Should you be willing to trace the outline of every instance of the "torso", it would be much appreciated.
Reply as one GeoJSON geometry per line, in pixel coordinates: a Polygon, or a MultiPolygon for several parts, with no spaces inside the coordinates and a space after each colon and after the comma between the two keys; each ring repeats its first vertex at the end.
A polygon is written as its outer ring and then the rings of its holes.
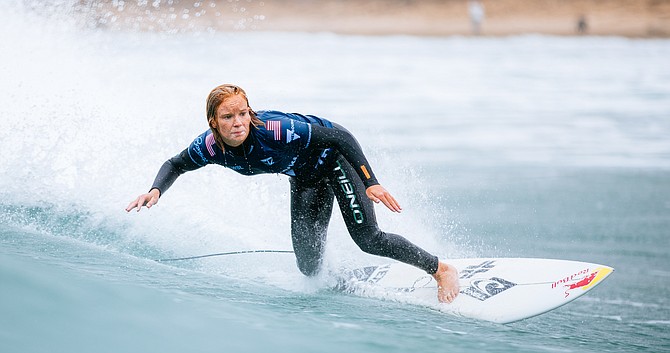
{"type": "Polygon", "coordinates": [[[315,148],[311,146],[311,124],[317,124],[328,127],[332,127],[331,123],[325,119],[297,114],[290,114],[273,111],[259,111],[256,116],[265,124],[251,129],[249,136],[242,145],[235,148],[226,146],[225,153],[216,145],[210,129],[197,137],[189,147],[188,152],[192,160],[199,165],[218,164],[245,175],[251,175],[267,173],[275,173],[308,178],[313,174],[319,174],[323,166],[333,154],[331,149],[315,148]]]}

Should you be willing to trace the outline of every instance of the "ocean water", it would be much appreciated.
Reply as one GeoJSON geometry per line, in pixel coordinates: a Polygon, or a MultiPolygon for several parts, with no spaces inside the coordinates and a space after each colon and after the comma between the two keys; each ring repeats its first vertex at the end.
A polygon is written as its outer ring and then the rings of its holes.
{"type": "MultiPolygon", "coordinates": [[[[208,32],[204,33],[153,33],[83,28],[64,16],[39,15],[21,2],[1,8],[0,78],[0,352],[442,352],[670,352],[670,101],[670,41],[654,39],[525,36],[498,38],[446,38],[345,36],[323,33],[208,32]],[[316,279],[300,276],[291,254],[251,254],[162,263],[153,260],[252,249],[290,250],[287,178],[275,175],[243,177],[222,168],[210,167],[182,176],[154,209],[128,214],[123,209],[138,194],[147,190],[159,166],[205,129],[204,102],[210,88],[229,81],[246,88],[254,109],[274,109],[319,115],[345,125],[359,138],[380,180],[405,207],[399,216],[378,208],[380,226],[403,235],[442,257],[543,257],[603,263],[617,271],[585,297],[552,312],[517,323],[501,325],[455,317],[406,302],[379,297],[362,297],[331,290],[334,278],[326,271],[316,279]]],[[[336,213],[331,224],[325,262],[327,271],[386,262],[357,250],[336,213]]]]}

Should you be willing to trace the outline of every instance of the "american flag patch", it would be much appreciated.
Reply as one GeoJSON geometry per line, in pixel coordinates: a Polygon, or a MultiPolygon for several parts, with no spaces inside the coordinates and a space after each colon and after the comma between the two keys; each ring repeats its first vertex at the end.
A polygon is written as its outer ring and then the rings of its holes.
{"type": "Polygon", "coordinates": [[[265,122],[265,128],[269,131],[273,131],[274,133],[274,139],[278,141],[279,140],[281,140],[281,121],[274,120],[270,120],[265,122]]]}
{"type": "Polygon", "coordinates": [[[211,157],[212,155],[212,158],[215,154],[214,148],[213,147],[215,144],[215,139],[213,134],[209,134],[206,138],[205,141],[206,147],[211,157]]]}

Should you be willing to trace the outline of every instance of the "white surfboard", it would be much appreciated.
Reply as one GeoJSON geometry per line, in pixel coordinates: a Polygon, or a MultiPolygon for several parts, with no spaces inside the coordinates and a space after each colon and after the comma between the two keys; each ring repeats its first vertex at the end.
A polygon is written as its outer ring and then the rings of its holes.
{"type": "Polygon", "coordinates": [[[452,304],[438,303],[436,295],[436,283],[432,277],[423,271],[405,264],[397,263],[387,265],[366,267],[347,272],[339,285],[341,289],[356,294],[377,296],[383,292],[387,297],[395,295],[404,297],[411,302],[436,308],[441,311],[461,316],[500,323],[508,323],[536,316],[564,305],[576,299],[595,287],[614,271],[611,267],[590,263],[562,260],[523,258],[473,258],[469,259],[452,259],[447,262],[459,270],[460,284],[460,294],[452,304]]]}

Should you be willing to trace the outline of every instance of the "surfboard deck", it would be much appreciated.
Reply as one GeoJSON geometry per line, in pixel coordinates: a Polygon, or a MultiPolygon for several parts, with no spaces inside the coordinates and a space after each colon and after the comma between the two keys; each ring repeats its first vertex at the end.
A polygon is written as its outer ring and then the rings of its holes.
{"type": "Polygon", "coordinates": [[[421,270],[405,264],[397,263],[379,266],[372,266],[346,271],[337,286],[347,292],[364,295],[377,295],[381,292],[391,295],[396,295],[409,298],[411,302],[432,307],[444,312],[460,316],[500,323],[509,323],[525,319],[548,312],[572,301],[587,293],[611,274],[615,270],[608,266],[598,264],[574,261],[550,259],[524,258],[471,258],[467,259],[451,259],[447,262],[459,270],[460,286],[460,294],[451,304],[439,303],[436,296],[437,286],[433,277],[421,270]]]}

